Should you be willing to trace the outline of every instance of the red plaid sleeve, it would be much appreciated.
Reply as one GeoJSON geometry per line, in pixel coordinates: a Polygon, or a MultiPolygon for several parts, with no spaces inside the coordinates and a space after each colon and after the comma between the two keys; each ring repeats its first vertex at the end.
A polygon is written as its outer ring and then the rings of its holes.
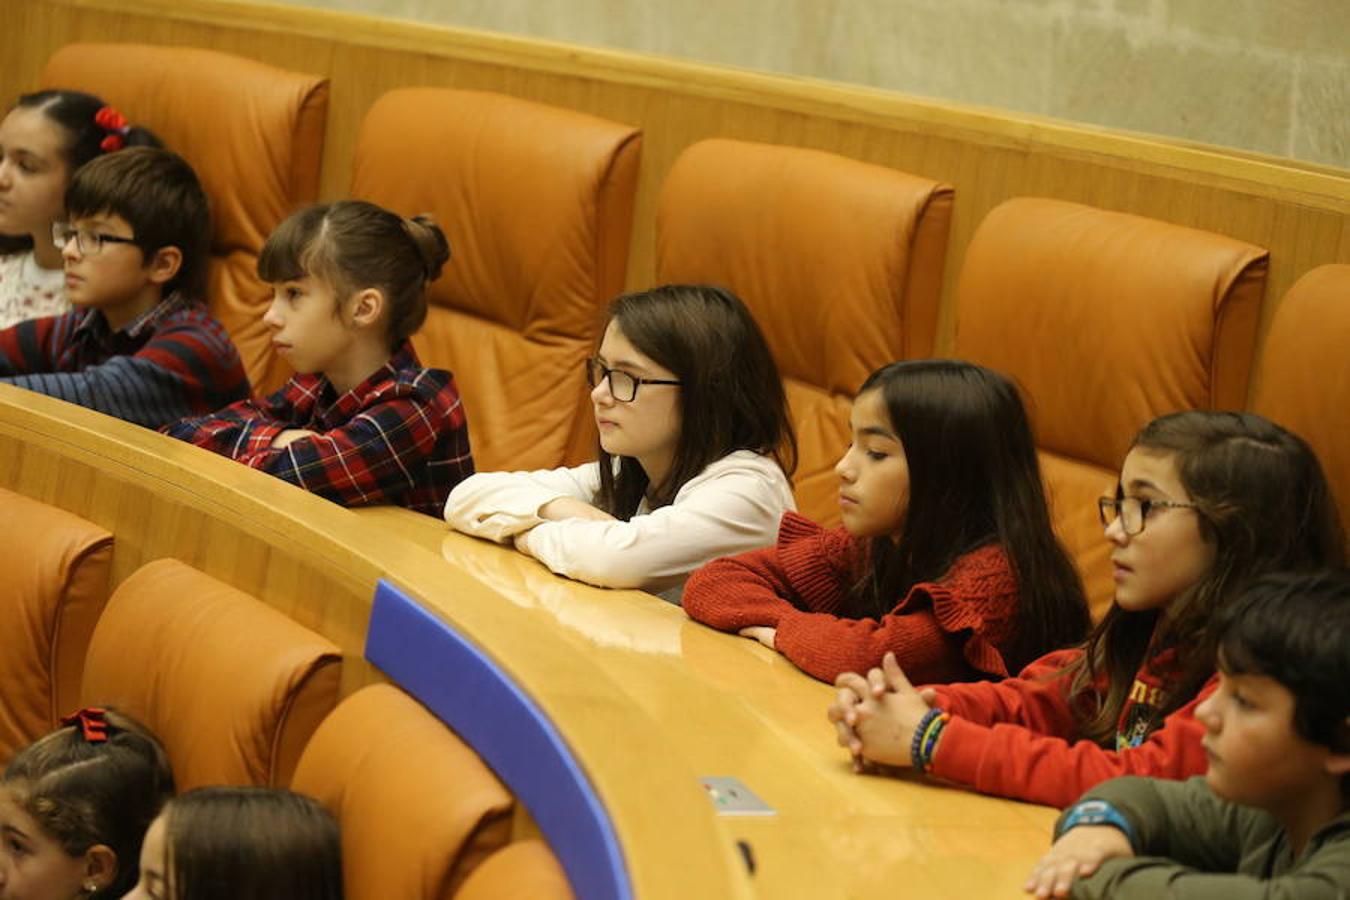
{"type": "MultiPolygon", "coordinates": [[[[229,438],[241,451],[232,455],[241,462],[346,506],[394,504],[439,516],[451,488],[474,471],[463,408],[451,375],[438,369],[402,372],[342,426],[296,441],[281,449],[270,448],[271,439],[283,428],[272,433],[266,448],[259,446],[262,433],[256,427],[246,436],[243,431],[229,438]],[[252,442],[252,451],[241,445],[252,442]]],[[[287,424],[292,428],[304,428],[304,424],[287,424]]]]}
{"type": "Polygon", "coordinates": [[[316,378],[312,376],[296,376],[275,393],[265,398],[253,398],[237,402],[204,416],[186,418],[159,429],[165,434],[211,451],[237,460],[269,450],[273,441],[284,429],[300,427],[293,423],[307,415],[318,387],[316,378]]]}

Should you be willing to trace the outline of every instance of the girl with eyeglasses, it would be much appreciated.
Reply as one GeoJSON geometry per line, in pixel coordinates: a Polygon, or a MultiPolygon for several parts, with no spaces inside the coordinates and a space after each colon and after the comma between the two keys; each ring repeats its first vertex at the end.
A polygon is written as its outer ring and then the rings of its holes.
{"type": "Polygon", "coordinates": [[[1081,583],[1071,561],[1053,535],[1030,425],[1017,388],[998,372],[959,360],[915,360],[892,363],[872,373],[859,390],[851,412],[852,443],[836,467],[842,527],[827,530],[799,515],[785,516],[774,547],[714,561],[693,575],[686,588],[683,607],[694,620],[761,641],[816,678],[832,682],[840,673],[877,666],[890,650],[923,682],[1004,677],[1047,651],[1080,643],[1089,624],[1081,583]]]}
{"type": "Polygon", "coordinates": [[[1204,728],[1194,710],[1217,687],[1213,615],[1249,581],[1268,572],[1309,570],[1343,564],[1345,549],[1337,511],[1320,464],[1305,442],[1256,414],[1191,411],[1160,417],[1140,431],[1124,461],[1115,494],[1099,504],[1115,570],[1115,603],[1080,648],[1052,653],[1032,663],[1017,677],[994,683],[956,684],[917,690],[891,655],[865,676],[850,672],[837,679],[838,695],[828,711],[840,744],[849,749],[859,770],[878,765],[913,769],[990,794],[1065,807],[1102,780],[1128,774],[1181,779],[1205,773],[1204,728]]]}
{"type": "Polygon", "coordinates": [[[795,507],[788,475],[795,466],[796,446],[781,380],[763,335],[743,303],[727,290],[707,286],[670,285],[618,297],[611,305],[598,352],[586,364],[599,440],[598,461],[577,467],[529,472],[478,473],[456,486],[445,505],[445,519],[458,531],[513,545],[561,575],[601,586],[646,589],[677,603],[686,576],[711,558],[771,544],[783,513],[795,507]]]}
{"type": "Polygon", "coordinates": [[[0,124],[0,329],[30,319],[63,314],[72,308],[64,290],[64,273],[61,246],[53,241],[53,226],[63,218],[64,197],[72,175],[82,165],[103,154],[129,146],[163,146],[149,130],[129,125],[122,116],[98,97],[77,91],[46,90],[21,96],[0,124]]]}

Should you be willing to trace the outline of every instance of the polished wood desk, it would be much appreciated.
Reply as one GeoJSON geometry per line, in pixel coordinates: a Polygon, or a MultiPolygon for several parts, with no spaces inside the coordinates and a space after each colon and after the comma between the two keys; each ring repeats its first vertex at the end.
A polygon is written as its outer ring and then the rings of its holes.
{"type": "Polygon", "coordinates": [[[114,533],[114,581],[156,557],[174,556],[261,598],[336,641],[348,656],[346,691],[383,676],[360,659],[375,582],[386,577],[479,647],[546,713],[580,761],[614,826],[635,897],[858,897],[1011,898],[1048,841],[1054,811],[913,781],[853,775],[823,715],[832,691],[754,642],[715,632],[689,621],[679,609],[641,592],[598,589],[566,581],[516,552],[446,532],[442,523],[397,509],[345,510],[239,465],[161,436],[58,401],[0,385],[0,485],[84,516],[114,533]],[[718,816],[698,779],[704,776],[738,777],[776,811],[769,817],[718,816]],[[736,842],[747,842],[757,870],[749,874],[736,842]]]}

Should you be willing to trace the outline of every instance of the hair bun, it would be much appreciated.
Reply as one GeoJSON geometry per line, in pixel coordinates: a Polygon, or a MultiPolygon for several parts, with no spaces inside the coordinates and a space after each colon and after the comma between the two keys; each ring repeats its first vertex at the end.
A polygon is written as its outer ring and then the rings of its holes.
{"type": "Polygon", "coordinates": [[[428,214],[420,214],[403,221],[404,229],[416,248],[422,263],[425,280],[429,284],[441,275],[444,265],[450,259],[451,253],[448,241],[442,230],[428,214]]]}

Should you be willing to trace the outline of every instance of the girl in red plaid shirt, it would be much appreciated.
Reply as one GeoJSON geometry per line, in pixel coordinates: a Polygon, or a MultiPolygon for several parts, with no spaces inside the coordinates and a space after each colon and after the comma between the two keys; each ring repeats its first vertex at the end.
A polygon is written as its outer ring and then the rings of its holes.
{"type": "Polygon", "coordinates": [[[273,331],[272,345],[299,373],[271,397],[241,401],[207,416],[182,420],[163,429],[165,433],[237,460],[343,505],[395,504],[438,516],[452,487],[473,472],[465,415],[452,374],[422,367],[409,340],[427,317],[426,286],[438,277],[451,252],[442,231],[425,216],[408,219],[361,200],[308,207],[285,220],[269,238],[259,257],[258,274],[274,286],[274,298],[263,320],[273,331]]]}

